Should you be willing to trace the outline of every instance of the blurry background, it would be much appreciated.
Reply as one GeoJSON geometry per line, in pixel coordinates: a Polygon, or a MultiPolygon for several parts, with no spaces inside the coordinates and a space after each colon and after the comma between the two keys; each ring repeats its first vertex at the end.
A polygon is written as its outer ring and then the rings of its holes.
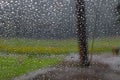
{"type": "MultiPolygon", "coordinates": [[[[75,4],[75,0],[1,0],[0,3],[0,37],[12,37],[25,38],[44,39],[59,39],[74,38],[78,37],[76,35],[76,27],[75,4]]],[[[96,29],[95,34],[96,37],[107,37],[116,36],[120,34],[119,29],[120,31],[119,25],[116,21],[117,17],[117,14],[115,9],[118,4],[118,1],[116,0],[109,1],[107,0],[99,0],[101,1],[95,0],[86,0],[86,5],[87,29],[89,37],[91,37],[95,28],[96,29]]]]}
{"type": "MultiPolygon", "coordinates": [[[[15,77],[34,70],[51,66],[52,65],[56,65],[66,57],[66,55],[77,53],[78,53],[77,33],[76,18],[76,12],[75,14],[76,9],[75,4],[76,6],[75,0],[0,0],[0,80],[8,80],[15,77]]],[[[85,5],[86,13],[86,22],[88,42],[88,49],[89,53],[99,54],[108,52],[106,53],[112,54],[111,51],[114,46],[119,48],[120,44],[120,7],[119,0],[85,0],[86,6],[85,5]]]]}

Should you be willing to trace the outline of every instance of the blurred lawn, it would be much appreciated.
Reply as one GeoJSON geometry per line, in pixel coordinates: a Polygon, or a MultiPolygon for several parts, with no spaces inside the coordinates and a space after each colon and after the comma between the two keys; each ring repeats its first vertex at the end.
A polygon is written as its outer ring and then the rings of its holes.
{"type": "Polygon", "coordinates": [[[72,39],[73,40],[41,40],[25,39],[0,39],[0,51],[3,52],[15,53],[26,54],[61,54],[66,53],[75,52],[79,51],[77,49],[77,41],[72,39]]]}
{"type": "MultiPolygon", "coordinates": [[[[62,54],[76,52],[74,53],[78,52],[78,47],[77,40],[73,39],[59,40],[42,40],[26,39],[0,39],[0,52],[18,53],[23,54],[51,54],[49,55],[54,54],[62,54]]],[[[90,53],[92,52],[96,53],[99,52],[97,53],[102,52],[110,52],[112,47],[115,46],[119,46],[120,44],[120,39],[118,38],[104,38],[100,39],[95,39],[93,49],[91,49],[91,41],[93,40],[89,40],[89,42],[88,49],[90,53]]]]}
{"type": "Polygon", "coordinates": [[[0,80],[11,80],[11,78],[13,78],[17,76],[21,75],[25,73],[27,73],[34,70],[45,67],[52,65],[58,64],[57,63],[61,60],[57,58],[52,58],[46,59],[48,58],[42,59],[35,58],[23,57],[22,55],[21,62],[22,60],[21,64],[17,63],[19,62],[17,57],[2,57],[4,56],[0,57],[0,80]]]}
{"type": "MultiPolygon", "coordinates": [[[[8,80],[12,78],[22,74],[25,73],[44,67],[48,67],[46,66],[57,64],[61,59],[62,61],[63,57],[58,57],[48,58],[49,56],[45,58],[39,58],[41,57],[36,58],[32,56],[32,57],[22,55],[20,54],[48,54],[52,56],[54,54],[67,54],[73,52],[77,53],[78,51],[78,47],[77,40],[73,39],[61,40],[43,40],[25,39],[0,39],[0,50],[1,54],[0,59],[0,80],[8,80]],[[21,64],[17,63],[19,62],[19,56],[5,56],[2,54],[7,53],[13,54],[13,53],[21,55],[21,57],[22,62],[21,64]]],[[[88,48],[90,53],[92,52],[92,53],[109,52],[110,52],[112,47],[115,46],[119,46],[120,44],[120,39],[118,38],[103,38],[99,39],[95,39],[93,47],[93,49],[90,48],[92,48],[91,43],[92,45],[92,40],[89,40],[88,48]]]]}
{"type": "Polygon", "coordinates": [[[92,53],[90,52],[95,53],[107,52],[111,52],[113,47],[119,47],[120,45],[120,39],[118,36],[117,38],[115,37],[116,38],[113,37],[109,38],[105,38],[95,39],[93,47],[93,50],[92,48],[91,44],[92,46],[92,40],[89,40],[89,52],[92,53]]]}

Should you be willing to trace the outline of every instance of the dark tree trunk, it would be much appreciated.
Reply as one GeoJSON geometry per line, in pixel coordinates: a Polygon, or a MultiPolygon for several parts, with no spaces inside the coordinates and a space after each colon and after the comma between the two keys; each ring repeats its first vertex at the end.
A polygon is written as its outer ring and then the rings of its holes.
{"type": "Polygon", "coordinates": [[[80,60],[80,64],[84,66],[88,65],[88,57],[87,52],[88,54],[87,49],[87,42],[86,29],[86,24],[85,11],[85,4],[84,0],[77,0],[76,5],[77,10],[76,8],[77,23],[77,28],[78,40],[79,48],[80,60]]]}

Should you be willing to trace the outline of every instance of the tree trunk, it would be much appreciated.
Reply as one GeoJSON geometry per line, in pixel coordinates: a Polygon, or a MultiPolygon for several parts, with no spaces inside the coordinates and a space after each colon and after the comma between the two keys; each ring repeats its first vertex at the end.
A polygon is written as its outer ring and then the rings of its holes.
{"type": "Polygon", "coordinates": [[[86,24],[85,11],[85,4],[84,0],[77,0],[76,5],[76,9],[77,7],[76,11],[77,23],[77,29],[78,39],[79,49],[80,59],[80,63],[81,65],[86,66],[88,65],[88,57],[87,52],[88,54],[87,49],[87,42],[86,29],[86,24]]]}

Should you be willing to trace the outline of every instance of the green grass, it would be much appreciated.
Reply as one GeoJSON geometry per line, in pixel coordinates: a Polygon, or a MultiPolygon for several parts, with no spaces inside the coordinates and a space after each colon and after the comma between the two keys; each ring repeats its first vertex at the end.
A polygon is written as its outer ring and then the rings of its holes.
{"type": "MultiPolygon", "coordinates": [[[[78,47],[77,40],[73,39],[61,40],[42,40],[26,39],[0,39],[0,52],[16,53],[23,54],[51,54],[49,55],[54,54],[63,54],[67,53],[76,52],[74,53],[78,52],[78,47]]],[[[118,38],[104,38],[100,39],[95,39],[93,49],[91,49],[91,41],[93,40],[89,40],[89,42],[88,49],[90,53],[93,52],[93,53],[106,52],[110,52],[112,47],[115,46],[119,46],[120,44],[120,39],[118,38]]]]}
{"type": "Polygon", "coordinates": [[[60,61],[61,60],[56,58],[52,58],[46,59],[48,58],[42,59],[35,58],[23,57],[21,58],[22,62],[21,64],[17,63],[19,62],[17,58],[18,57],[0,57],[0,80],[8,80],[22,74],[35,70],[41,68],[46,67],[52,65],[54,65],[60,61]]]}
{"type": "Polygon", "coordinates": [[[117,38],[107,38],[95,39],[93,47],[93,49],[90,48],[92,48],[91,43],[91,39],[89,42],[89,52],[97,53],[106,52],[111,52],[113,47],[119,47],[120,45],[120,38],[119,37],[117,38]]]}
{"type": "Polygon", "coordinates": [[[72,39],[73,40],[40,40],[24,39],[0,39],[0,51],[3,52],[15,53],[26,54],[57,54],[66,53],[75,52],[79,51],[77,49],[77,41],[72,39]]]}

